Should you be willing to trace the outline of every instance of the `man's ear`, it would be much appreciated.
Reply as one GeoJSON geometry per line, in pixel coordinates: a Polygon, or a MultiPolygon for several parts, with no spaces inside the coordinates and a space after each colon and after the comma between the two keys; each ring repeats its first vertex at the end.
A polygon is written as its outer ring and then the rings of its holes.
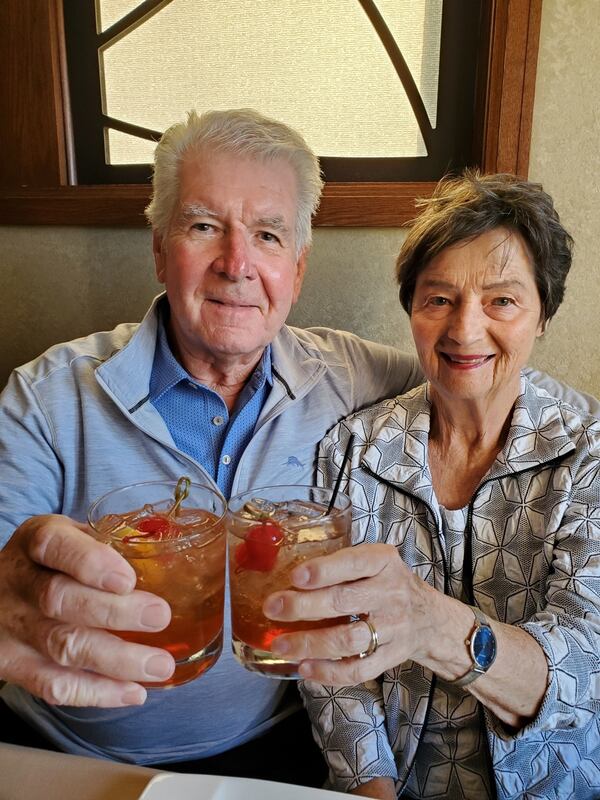
{"type": "Polygon", "coordinates": [[[155,269],[157,280],[164,285],[165,279],[166,268],[165,245],[163,237],[155,230],[153,230],[153,253],[155,264],[155,269]]]}
{"type": "Polygon", "coordinates": [[[305,246],[302,250],[298,258],[296,266],[296,274],[294,282],[294,290],[293,294],[292,305],[296,303],[299,297],[305,275],[307,258],[308,256],[309,248],[305,246]]]}

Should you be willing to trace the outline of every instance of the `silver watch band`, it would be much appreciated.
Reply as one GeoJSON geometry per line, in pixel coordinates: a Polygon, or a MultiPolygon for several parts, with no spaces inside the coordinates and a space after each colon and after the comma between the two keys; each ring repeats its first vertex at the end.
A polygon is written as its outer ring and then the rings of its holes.
{"type": "MultiPolygon", "coordinates": [[[[459,678],[448,682],[457,687],[463,687],[473,682],[487,671],[478,666],[473,660],[471,667],[466,674],[459,678]]],[[[480,609],[474,606],[469,606],[475,617],[475,622],[473,627],[466,642],[467,647],[471,650],[471,643],[478,629],[483,626],[489,627],[489,623],[487,619],[480,609]]]]}

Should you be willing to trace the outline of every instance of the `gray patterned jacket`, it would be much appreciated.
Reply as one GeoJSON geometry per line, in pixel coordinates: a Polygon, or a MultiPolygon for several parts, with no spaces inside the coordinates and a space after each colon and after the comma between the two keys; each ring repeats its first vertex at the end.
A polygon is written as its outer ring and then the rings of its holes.
{"type": "MultiPolygon", "coordinates": [[[[589,798],[600,796],[600,421],[554,399],[522,377],[522,392],[516,403],[506,444],[473,496],[469,505],[465,549],[465,573],[472,573],[472,587],[467,586],[467,596],[490,617],[522,627],[536,639],[548,657],[550,683],[536,719],[517,732],[507,730],[493,715],[486,712],[486,724],[498,798],[589,798]]],[[[427,387],[422,387],[354,415],[336,426],[322,443],[319,465],[321,483],[332,486],[351,432],[357,437],[346,475],[349,479],[345,487],[354,504],[353,543],[378,541],[395,544],[401,557],[424,580],[443,593],[448,576],[440,513],[426,459],[430,414],[427,387]]],[[[433,687],[431,671],[408,661],[365,685],[335,689],[307,681],[301,688],[335,786],[346,791],[377,776],[394,776],[400,794],[415,758],[433,687]]]]}

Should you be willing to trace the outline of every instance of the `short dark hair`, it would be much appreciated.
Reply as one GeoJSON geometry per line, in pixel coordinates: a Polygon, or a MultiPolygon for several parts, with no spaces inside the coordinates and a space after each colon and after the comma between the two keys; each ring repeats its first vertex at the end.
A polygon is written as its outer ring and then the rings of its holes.
{"type": "Polygon", "coordinates": [[[411,225],[396,262],[396,274],[400,287],[399,294],[402,307],[410,314],[417,278],[433,258],[446,248],[459,242],[472,239],[492,229],[503,227],[519,233],[532,253],[535,279],[541,301],[543,321],[548,321],[556,312],[564,297],[565,283],[572,261],[573,239],[562,225],[552,199],[539,184],[527,181],[510,174],[483,175],[473,170],[467,170],[461,177],[444,177],[438,184],[431,198],[418,202],[423,210],[411,225]]]}

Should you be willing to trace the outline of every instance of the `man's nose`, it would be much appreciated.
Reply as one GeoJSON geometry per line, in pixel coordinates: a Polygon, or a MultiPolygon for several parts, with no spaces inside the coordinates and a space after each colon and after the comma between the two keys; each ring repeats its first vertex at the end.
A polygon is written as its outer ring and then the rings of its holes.
{"type": "Polygon", "coordinates": [[[454,342],[464,345],[475,343],[483,337],[487,318],[483,309],[478,301],[459,303],[455,308],[449,318],[448,335],[454,342]]]}
{"type": "Polygon", "coordinates": [[[225,275],[232,281],[239,281],[251,276],[252,272],[252,264],[250,250],[249,246],[243,234],[237,231],[227,231],[223,237],[221,243],[221,250],[214,262],[213,268],[225,275]]]}

